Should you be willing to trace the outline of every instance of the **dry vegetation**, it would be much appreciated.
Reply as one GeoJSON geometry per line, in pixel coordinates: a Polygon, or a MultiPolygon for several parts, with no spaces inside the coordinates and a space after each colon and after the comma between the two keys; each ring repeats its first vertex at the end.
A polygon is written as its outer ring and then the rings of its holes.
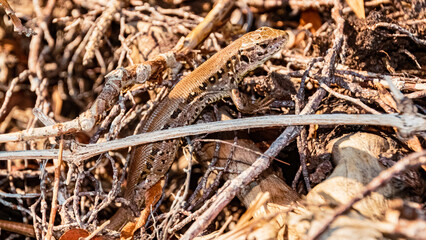
{"type": "Polygon", "coordinates": [[[133,203],[121,197],[128,166],[135,145],[181,137],[183,143],[177,159],[163,181],[162,195],[145,224],[135,235],[135,239],[335,239],[426,238],[425,188],[426,153],[424,149],[426,132],[426,2],[422,0],[336,0],[304,1],[244,0],[234,1],[218,0],[216,7],[211,0],[123,0],[20,0],[0,0],[3,9],[0,27],[0,219],[16,222],[0,222],[0,239],[19,239],[24,234],[42,239],[78,239],[92,233],[99,239],[119,238],[120,232],[109,231],[103,224],[119,207],[129,207],[137,213],[133,203]],[[283,51],[244,78],[240,90],[255,100],[271,96],[276,100],[254,115],[240,113],[228,98],[206,108],[193,126],[140,135],[141,126],[162,99],[180,79],[245,32],[254,30],[262,26],[289,30],[291,38],[283,51]],[[7,225],[20,227],[16,234],[8,231],[7,225]],[[220,126],[219,120],[233,120],[220,126]]]}

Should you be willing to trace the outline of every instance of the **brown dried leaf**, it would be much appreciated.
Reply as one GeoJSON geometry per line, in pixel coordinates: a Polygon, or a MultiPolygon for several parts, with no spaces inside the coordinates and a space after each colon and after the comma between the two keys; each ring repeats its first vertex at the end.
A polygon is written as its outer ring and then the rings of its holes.
{"type": "MultiPolygon", "coordinates": [[[[77,240],[81,238],[85,238],[85,237],[89,236],[89,232],[87,230],[81,229],[70,229],[70,230],[66,232],[61,236],[59,240],[77,240]]],[[[96,236],[91,240],[105,240],[108,239],[101,236],[96,236]]]]}
{"type": "Polygon", "coordinates": [[[322,22],[321,17],[318,11],[316,10],[310,9],[302,12],[301,15],[299,23],[299,26],[302,27],[310,23],[312,26],[308,29],[313,33],[314,33],[322,26],[322,22]]]}
{"type": "Polygon", "coordinates": [[[146,205],[145,209],[142,210],[140,216],[136,218],[135,218],[133,222],[129,222],[125,225],[121,231],[120,238],[122,240],[132,239],[135,232],[136,231],[145,225],[147,219],[150,213],[150,206],[152,206],[156,204],[160,198],[162,193],[163,184],[163,180],[156,183],[156,184],[146,191],[145,196],[146,205]]]}
{"type": "MultiPolygon", "coordinates": [[[[310,31],[313,35],[316,31],[316,30],[320,28],[322,24],[321,16],[319,14],[317,10],[309,9],[308,10],[302,11],[300,19],[298,29],[306,29],[310,31]]],[[[290,49],[300,44],[303,49],[306,45],[305,41],[306,37],[306,32],[304,31],[299,31],[295,37],[294,36],[294,40],[293,44],[289,44],[292,42],[290,40],[288,45],[290,49]]]]}

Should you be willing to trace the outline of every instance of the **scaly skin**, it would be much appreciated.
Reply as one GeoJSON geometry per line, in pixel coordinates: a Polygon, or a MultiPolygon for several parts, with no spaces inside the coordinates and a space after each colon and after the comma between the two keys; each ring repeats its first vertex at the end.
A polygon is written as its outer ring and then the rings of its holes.
{"type": "MultiPolygon", "coordinates": [[[[241,37],[213,56],[180,81],[171,91],[166,98],[161,101],[146,122],[142,132],[148,132],[192,124],[204,108],[214,102],[231,96],[231,90],[235,89],[245,74],[261,65],[273,55],[280,50],[287,41],[288,36],[285,31],[263,27],[255,31],[248,33],[241,37]]],[[[124,195],[127,200],[138,203],[138,208],[141,203],[135,200],[136,189],[138,189],[137,195],[141,196],[161,179],[168,171],[175,157],[179,144],[179,139],[143,145],[137,148],[134,157],[130,163],[126,189],[124,195]]],[[[130,220],[132,215],[129,209],[120,208],[110,220],[108,228],[117,230],[130,220]]]]}

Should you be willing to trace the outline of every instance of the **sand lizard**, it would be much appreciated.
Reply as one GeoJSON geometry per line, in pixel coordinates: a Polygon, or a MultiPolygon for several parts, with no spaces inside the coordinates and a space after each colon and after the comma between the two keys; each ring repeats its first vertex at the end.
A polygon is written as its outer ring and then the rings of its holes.
{"type": "MultiPolygon", "coordinates": [[[[264,27],[255,31],[247,33],[214,55],[181,80],[159,104],[145,123],[142,132],[148,132],[192,124],[204,108],[210,104],[225,98],[232,97],[232,89],[236,89],[245,74],[258,67],[280,50],[287,41],[288,36],[285,31],[264,27]]],[[[134,202],[136,188],[140,190],[137,194],[142,195],[158,182],[168,171],[175,157],[179,144],[179,139],[165,141],[148,144],[137,147],[134,157],[131,161],[127,178],[127,186],[123,196],[129,201],[134,202]]],[[[120,208],[110,220],[109,229],[118,229],[130,220],[130,210],[126,208],[120,208]]]]}

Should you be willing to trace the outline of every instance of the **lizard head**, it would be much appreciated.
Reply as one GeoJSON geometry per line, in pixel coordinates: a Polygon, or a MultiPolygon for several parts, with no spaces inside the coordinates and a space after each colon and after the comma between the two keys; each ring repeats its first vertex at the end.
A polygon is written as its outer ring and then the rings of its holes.
{"type": "Polygon", "coordinates": [[[262,27],[257,30],[246,34],[241,38],[241,46],[238,52],[237,58],[236,71],[240,76],[240,78],[250,71],[256,68],[262,64],[276,53],[281,50],[283,46],[288,40],[288,36],[287,32],[280,30],[274,29],[267,27],[262,27]]]}

